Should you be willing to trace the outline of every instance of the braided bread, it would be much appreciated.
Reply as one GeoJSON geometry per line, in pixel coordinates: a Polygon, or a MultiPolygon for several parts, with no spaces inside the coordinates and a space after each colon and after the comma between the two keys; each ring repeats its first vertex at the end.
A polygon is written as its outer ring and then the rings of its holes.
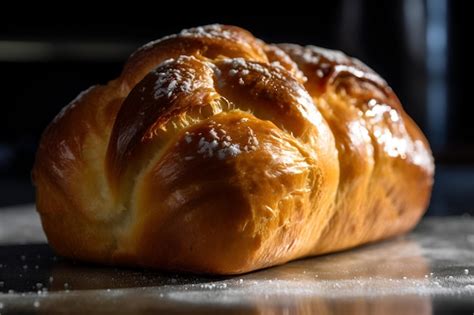
{"type": "Polygon", "coordinates": [[[82,93],[59,113],[43,133],[33,169],[38,211],[50,245],[62,256],[108,264],[152,267],[161,269],[216,274],[237,274],[287,262],[302,257],[337,251],[400,234],[412,229],[425,211],[430,196],[434,169],[432,156],[427,141],[419,129],[403,110],[398,99],[383,79],[362,63],[341,53],[312,46],[303,47],[291,44],[269,45],[253,37],[249,32],[234,26],[211,25],[194,28],[147,44],[132,54],[119,77],[105,85],[94,86],[82,93]]]}

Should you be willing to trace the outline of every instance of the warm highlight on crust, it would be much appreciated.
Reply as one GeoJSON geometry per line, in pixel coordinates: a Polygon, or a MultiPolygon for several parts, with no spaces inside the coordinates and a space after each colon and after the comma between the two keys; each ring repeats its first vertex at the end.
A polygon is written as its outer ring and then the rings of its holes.
{"type": "Polygon", "coordinates": [[[403,110],[400,102],[384,80],[362,63],[341,53],[311,46],[283,45],[268,45],[235,26],[211,25],[188,30],[145,45],[131,56],[120,77],[104,86],[96,86],[84,92],[58,115],[43,133],[32,174],[37,190],[37,207],[50,244],[60,255],[94,262],[216,274],[242,273],[286,262],[297,258],[341,250],[403,233],[414,227],[426,209],[430,196],[433,177],[433,162],[428,143],[419,129],[403,110]]]}

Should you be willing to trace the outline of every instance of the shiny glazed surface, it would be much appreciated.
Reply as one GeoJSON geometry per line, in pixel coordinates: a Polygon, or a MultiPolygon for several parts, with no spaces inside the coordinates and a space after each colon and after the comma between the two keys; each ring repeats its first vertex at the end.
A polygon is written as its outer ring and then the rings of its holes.
{"type": "Polygon", "coordinates": [[[37,191],[37,205],[48,240],[58,254],[83,260],[111,264],[155,267],[162,269],[218,274],[242,273],[287,262],[293,259],[340,250],[401,234],[414,227],[427,207],[433,178],[433,163],[428,143],[418,128],[405,113],[395,95],[383,80],[364,64],[341,53],[311,46],[283,45],[267,45],[239,27],[212,25],[188,30],[145,45],[130,57],[120,77],[104,86],[95,86],[83,93],[60,113],[45,131],[40,144],[33,173],[37,191]]]}

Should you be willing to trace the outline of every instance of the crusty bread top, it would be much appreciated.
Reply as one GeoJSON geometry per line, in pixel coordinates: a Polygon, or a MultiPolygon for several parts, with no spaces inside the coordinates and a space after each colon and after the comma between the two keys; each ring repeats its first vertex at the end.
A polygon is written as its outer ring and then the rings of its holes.
{"type": "Polygon", "coordinates": [[[433,163],[428,144],[421,132],[403,110],[396,96],[383,79],[362,63],[341,53],[311,46],[303,47],[291,44],[269,45],[253,37],[249,32],[234,26],[211,25],[183,31],[143,46],[130,57],[120,77],[104,86],[95,86],[83,93],[60,113],[44,132],[38,151],[33,173],[37,191],[37,204],[50,243],[62,255],[101,262],[151,266],[170,269],[217,273],[238,273],[284,262],[299,257],[342,249],[401,233],[413,227],[426,208],[432,185],[433,163]]]}

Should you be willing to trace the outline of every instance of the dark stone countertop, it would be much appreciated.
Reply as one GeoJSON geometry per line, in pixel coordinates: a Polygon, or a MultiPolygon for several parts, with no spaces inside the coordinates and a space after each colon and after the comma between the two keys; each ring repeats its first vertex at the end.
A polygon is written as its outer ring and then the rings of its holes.
{"type": "Polygon", "coordinates": [[[0,210],[0,314],[58,314],[62,313],[93,314],[153,314],[157,312],[177,314],[192,312],[206,314],[212,313],[253,314],[474,314],[474,218],[466,217],[425,218],[414,232],[403,237],[339,253],[301,260],[284,265],[234,277],[209,277],[164,273],[150,270],[113,268],[74,262],[55,256],[46,243],[33,205],[0,210]]]}

